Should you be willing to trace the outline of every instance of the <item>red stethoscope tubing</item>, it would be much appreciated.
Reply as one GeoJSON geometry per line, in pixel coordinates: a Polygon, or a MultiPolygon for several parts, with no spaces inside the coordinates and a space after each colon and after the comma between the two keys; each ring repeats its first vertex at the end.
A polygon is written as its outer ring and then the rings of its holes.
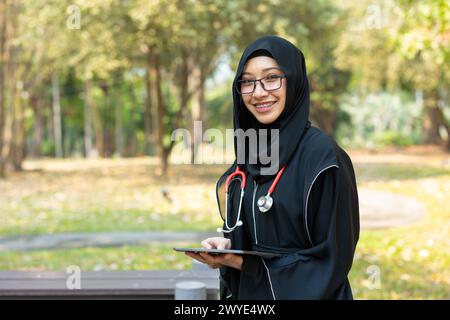
{"type": "MultiPolygon", "coordinates": [[[[237,176],[241,176],[241,189],[245,189],[246,183],[246,176],[244,172],[237,166],[235,171],[232,173],[227,177],[225,186],[226,188],[226,193],[228,193],[228,190],[231,180],[237,176]]],[[[275,188],[279,181],[286,167],[286,165],[284,165],[277,174],[273,182],[268,191],[267,195],[271,195],[275,189],[275,188]]]]}
{"type": "MultiPolygon", "coordinates": [[[[225,203],[225,228],[218,228],[217,230],[218,232],[229,233],[233,231],[236,228],[242,225],[242,221],[240,219],[241,209],[245,186],[246,186],[246,176],[244,172],[237,166],[235,171],[228,176],[226,180],[225,187],[225,196],[226,194],[225,203]],[[240,195],[239,206],[237,214],[237,220],[234,226],[230,227],[228,224],[228,191],[231,182],[234,178],[241,179],[241,190],[240,195]]],[[[273,192],[280,179],[280,178],[284,171],[286,166],[283,166],[281,170],[277,174],[264,199],[270,199],[270,203],[267,209],[259,208],[264,211],[261,212],[265,212],[271,208],[272,202],[270,196],[273,192]]]]}
{"type": "Polygon", "coordinates": [[[274,181],[268,191],[268,195],[270,196],[273,192],[281,177],[286,167],[287,166],[283,166],[279,172],[278,172],[274,181]]]}
{"type": "Polygon", "coordinates": [[[244,189],[246,184],[246,177],[244,172],[240,170],[239,166],[237,166],[236,170],[227,177],[226,182],[226,193],[228,193],[228,189],[231,181],[233,179],[237,176],[241,176],[241,189],[244,189]]]}

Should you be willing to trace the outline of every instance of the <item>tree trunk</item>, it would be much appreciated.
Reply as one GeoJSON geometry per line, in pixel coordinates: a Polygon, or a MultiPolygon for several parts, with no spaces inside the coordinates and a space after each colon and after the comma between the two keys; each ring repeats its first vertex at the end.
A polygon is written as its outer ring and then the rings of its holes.
{"type": "Polygon", "coordinates": [[[450,125],[447,124],[446,127],[447,132],[447,136],[446,151],[449,152],[450,152],[450,125]]]}
{"type": "Polygon", "coordinates": [[[52,100],[53,122],[54,137],[55,149],[55,155],[58,159],[63,157],[63,147],[62,132],[61,113],[60,96],[58,75],[54,72],[52,79],[52,100]]]}
{"type": "MultiPolygon", "coordinates": [[[[179,72],[175,74],[179,74],[178,79],[174,84],[178,86],[180,106],[181,117],[184,121],[185,125],[190,128],[191,137],[193,137],[194,133],[194,124],[192,116],[192,113],[189,112],[188,104],[190,99],[190,92],[189,88],[191,83],[190,75],[189,60],[189,56],[186,49],[182,49],[180,55],[182,61],[179,72]]],[[[191,138],[191,144],[188,148],[191,148],[191,163],[193,162],[194,154],[192,150],[193,148],[193,142],[191,138]]]]}
{"type": "Polygon", "coordinates": [[[92,157],[94,153],[93,147],[93,143],[92,120],[92,111],[89,105],[89,101],[88,94],[90,94],[90,88],[88,87],[88,83],[86,80],[85,85],[84,96],[83,107],[83,111],[84,141],[84,145],[85,157],[88,158],[92,157]]]}
{"type": "Polygon", "coordinates": [[[8,27],[7,20],[8,15],[7,10],[7,5],[6,0],[0,0],[0,22],[1,20],[0,29],[0,152],[2,149],[3,141],[2,137],[5,118],[5,95],[4,97],[5,88],[4,77],[6,69],[6,43],[8,27]]]}
{"type": "Polygon", "coordinates": [[[424,106],[423,131],[423,142],[426,144],[440,144],[442,141],[439,131],[440,126],[445,124],[441,121],[443,120],[442,112],[438,106],[438,101],[437,94],[429,91],[424,93],[424,106]]]}
{"type": "Polygon", "coordinates": [[[155,74],[153,65],[154,61],[153,54],[150,47],[147,56],[147,68],[145,78],[146,92],[146,96],[144,108],[145,137],[145,150],[148,155],[154,155],[155,135],[155,121],[153,117],[153,95],[152,78],[155,74]]]}
{"type": "Polygon", "coordinates": [[[120,77],[117,77],[117,82],[114,87],[113,99],[115,119],[114,136],[115,134],[115,154],[118,156],[123,156],[124,152],[124,137],[123,126],[121,106],[120,85],[120,77]]]}
{"type": "Polygon", "coordinates": [[[24,106],[22,102],[20,97],[21,91],[16,89],[15,98],[14,96],[15,104],[15,108],[16,114],[14,122],[14,129],[13,152],[13,158],[12,156],[13,167],[15,171],[22,171],[22,164],[24,160],[25,156],[25,137],[24,114],[24,106]]]}
{"type": "Polygon", "coordinates": [[[86,99],[90,113],[94,129],[95,137],[95,141],[96,151],[97,155],[102,156],[104,155],[104,141],[103,128],[101,116],[96,102],[92,94],[92,80],[88,79],[85,83],[85,91],[86,99]]]}
{"type": "MultiPolygon", "coordinates": [[[[203,121],[204,97],[204,85],[202,77],[202,73],[198,65],[194,67],[192,74],[192,81],[194,84],[195,91],[192,94],[192,127],[196,121],[203,121]]],[[[197,132],[197,135],[192,129],[191,150],[191,164],[196,163],[197,155],[200,148],[200,144],[202,143],[202,134],[197,132]]]]}
{"type": "MultiPolygon", "coordinates": [[[[171,140],[168,146],[164,146],[164,136],[166,132],[166,126],[164,122],[164,117],[166,116],[166,112],[167,108],[164,99],[162,89],[161,64],[160,64],[159,55],[154,55],[153,59],[153,63],[154,67],[152,70],[153,79],[155,79],[156,98],[157,104],[157,116],[158,148],[158,154],[160,161],[160,170],[162,175],[166,175],[169,167],[169,158],[173,148],[176,142],[171,140]]],[[[170,120],[174,120],[175,124],[179,122],[183,109],[180,109],[179,113],[170,120]]]]}
{"type": "MultiPolygon", "coordinates": [[[[16,88],[14,80],[12,80],[10,84],[7,86],[9,90],[8,91],[4,124],[2,133],[0,132],[2,142],[2,147],[0,151],[0,177],[6,177],[6,171],[9,159],[13,141],[13,133],[14,111],[14,100],[15,92],[16,88]]],[[[11,79],[15,78],[10,78],[11,79]]]]}
{"type": "Polygon", "coordinates": [[[132,103],[130,118],[129,132],[127,140],[128,141],[127,146],[127,150],[126,154],[129,156],[136,156],[137,152],[136,128],[136,125],[134,117],[134,111],[135,109],[138,105],[138,103],[134,89],[132,85],[130,85],[130,98],[132,103]]]}
{"type": "MultiPolygon", "coordinates": [[[[108,115],[106,119],[99,118],[105,121],[102,121],[103,139],[103,149],[104,151],[102,155],[104,157],[109,157],[113,155],[115,146],[114,145],[115,140],[114,129],[111,125],[111,122],[108,115]]],[[[105,110],[110,110],[111,104],[111,91],[108,85],[104,85],[100,87],[103,92],[104,102],[103,106],[105,110]]],[[[115,121],[115,116],[113,112],[112,122],[115,121]]]]}
{"type": "MultiPolygon", "coordinates": [[[[96,149],[100,157],[104,157],[105,155],[105,141],[102,117],[100,109],[98,105],[95,100],[94,96],[92,94],[92,90],[90,90],[91,95],[90,96],[90,100],[91,104],[90,104],[92,111],[92,117],[94,126],[95,138],[96,149]]],[[[92,82],[90,82],[91,84],[91,89],[92,87],[92,82]]]]}
{"type": "Polygon", "coordinates": [[[31,148],[30,153],[32,156],[37,158],[41,157],[42,144],[43,130],[43,120],[42,111],[39,104],[38,96],[34,94],[30,96],[30,104],[34,114],[34,125],[33,144],[31,148]]]}
{"type": "Polygon", "coordinates": [[[337,119],[337,108],[332,110],[328,110],[316,104],[315,103],[311,109],[311,117],[323,131],[329,135],[334,138],[336,133],[337,119]]]}
{"type": "Polygon", "coordinates": [[[165,103],[163,97],[162,88],[162,84],[161,69],[160,62],[158,54],[153,54],[153,62],[152,75],[155,80],[156,97],[157,105],[157,123],[158,143],[158,153],[160,160],[160,167],[162,175],[164,175],[167,173],[168,165],[168,159],[170,154],[171,148],[166,149],[164,145],[164,136],[166,128],[164,122],[164,118],[166,114],[166,108],[165,103]]]}
{"type": "Polygon", "coordinates": [[[7,19],[7,22],[3,22],[4,27],[3,32],[4,41],[0,59],[2,72],[6,72],[6,77],[9,81],[5,84],[2,79],[2,106],[1,104],[3,121],[0,130],[0,140],[1,144],[0,153],[0,177],[5,177],[12,147],[13,139],[14,107],[16,95],[16,76],[15,72],[17,55],[17,48],[13,45],[12,41],[16,36],[18,16],[18,1],[9,4],[5,1],[1,2],[4,16],[2,18],[7,19]]]}

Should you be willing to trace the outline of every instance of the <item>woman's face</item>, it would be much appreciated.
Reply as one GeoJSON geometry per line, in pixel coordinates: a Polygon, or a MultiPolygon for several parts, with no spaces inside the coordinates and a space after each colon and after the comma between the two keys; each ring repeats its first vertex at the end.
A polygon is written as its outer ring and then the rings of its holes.
{"type": "MultiPolygon", "coordinates": [[[[275,121],[280,115],[285,108],[286,94],[286,78],[281,78],[281,88],[271,91],[267,91],[263,89],[260,82],[256,82],[256,86],[254,92],[249,94],[241,94],[244,103],[247,108],[260,123],[265,124],[269,124],[275,121]]],[[[241,79],[244,80],[253,80],[265,78],[270,79],[270,77],[282,76],[284,75],[276,60],[270,57],[263,56],[259,56],[248,60],[244,67],[243,73],[241,79]]]]}

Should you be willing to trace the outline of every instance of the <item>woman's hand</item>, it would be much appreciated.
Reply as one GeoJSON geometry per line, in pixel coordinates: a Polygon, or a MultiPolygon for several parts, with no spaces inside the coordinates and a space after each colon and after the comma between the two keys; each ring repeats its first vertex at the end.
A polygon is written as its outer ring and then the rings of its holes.
{"type": "Polygon", "coordinates": [[[219,249],[221,250],[226,249],[230,249],[231,247],[231,240],[223,237],[212,237],[206,239],[201,242],[202,247],[209,249],[219,249]]]}
{"type": "MultiPolygon", "coordinates": [[[[205,252],[196,253],[190,252],[186,252],[185,254],[194,259],[206,264],[212,268],[218,268],[222,266],[227,266],[235,268],[241,271],[243,259],[242,256],[228,253],[224,254],[212,255],[205,252]]],[[[201,243],[202,247],[209,249],[231,249],[231,240],[221,237],[213,237],[205,239],[201,243]]]]}

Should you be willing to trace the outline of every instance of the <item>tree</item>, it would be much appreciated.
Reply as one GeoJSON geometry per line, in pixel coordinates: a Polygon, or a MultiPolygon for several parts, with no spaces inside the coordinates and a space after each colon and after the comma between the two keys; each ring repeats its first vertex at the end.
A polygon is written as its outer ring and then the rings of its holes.
{"type": "Polygon", "coordinates": [[[447,146],[450,151],[450,119],[445,119],[443,107],[449,108],[450,104],[445,94],[450,89],[450,3],[445,0],[429,1],[410,1],[400,0],[399,5],[403,12],[401,25],[396,34],[396,49],[401,58],[405,61],[405,71],[403,75],[403,81],[423,92],[424,100],[424,115],[423,130],[425,143],[441,143],[442,139],[439,132],[441,127],[447,131],[447,146]],[[439,104],[440,99],[447,99],[447,103],[439,104]]]}
{"type": "Polygon", "coordinates": [[[0,2],[1,27],[0,42],[0,177],[4,177],[5,175],[13,143],[13,137],[15,109],[15,103],[17,99],[16,72],[16,62],[19,49],[14,42],[18,29],[18,19],[20,12],[20,1],[11,2],[6,0],[0,2]],[[5,82],[6,78],[9,81],[5,82]]]}
{"type": "MultiPolygon", "coordinates": [[[[169,139],[172,131],[183,126],[193,129],[193,120],[204,120],[205,109],[204,90],[205,81],[212,72],[219,58],[225,47],[220,38],[220,32],[224,27],[225,16],[224,11],[225,2],[203,1],[187,1],[173,0],[171,1],[155,1],[149,4],[148,1],[137,1],[134,7],[130,11],[130,17],[137,27],[136,42],[138,47],[144,55],[145,66],[147,70],[146,81],[147,94],[146,107],[146,119],[148,140],[156,143],[163,173],[167,170],[168,158],[175,143],[169,139]]],[[[195,155],[196,149],[191,154],[195,155]]]]}
{"type": "MultiPolygon", "coordinates": [[[[449,125],[438,102],[443,100],[449,86],[449,24],[450,18],[448,1],[421,1],[399,0],[374,3],[367,1],[359,2],[357,6],[345,7],[355,17],[348,26],[336,50],[338,58],[338,65],[352,72],[353,76],[353,84],[358,87],[363,94],[371,91],[380,90],[396,91],[401,90],[409,91],[412,96],[421,91],[424,98],[423,139],[424,143],[439,143],[441,139],[439,133],[439,128],[443,127],[449,132],[449,125]]],[[[448,107],[448,102],[441,104],[448,107]]]]}

